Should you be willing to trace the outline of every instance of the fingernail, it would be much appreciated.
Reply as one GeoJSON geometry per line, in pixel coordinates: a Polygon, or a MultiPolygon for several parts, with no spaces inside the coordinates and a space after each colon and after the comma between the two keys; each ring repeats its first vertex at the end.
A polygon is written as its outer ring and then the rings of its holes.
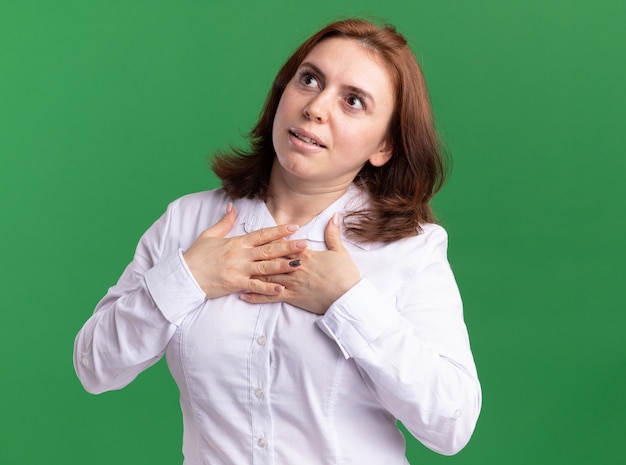
{"type": "Polygon", "coordinates": [[[240,295],[240,299],[243,300],[250,300],[250,294],[246,293],[244,293],[240,295]]]}
{"type": "Polygon", "coordinates": [[[305,249],[307,246],[307,241],[304,240],[300,240],[296,242],[296,247],[299,249],[305,249]]]}
{"type": "Polygon", "coordinates": [[[230,213],[232,210],[233,206],[232,202],[229,202],[226,209],[226,214],[230,213]]]}
{"type": "Polygon", "coordinates": [[[288,231],[293,232],[297,231],[299,228],[299,226],[297,225],[288,225],[287,228],[288,231]]]}
{"type": "Polygon", "coordinates": [[[274,290],[276,291],[274,292],[281,293],[285,288],[285,287],[280,285],[276,285],[278,286],[275,286],[274,290]]]}
{"type": "Polygon", "coordinates": [[[334,226],[339,226],[339,215],[338,213],[334,213],[332,217],[331,221],[334,226]]]}
{"type": "Polygon", "coordinates": [[[300,259],[296,259],[289,262],[289,266],[292,267],[297,267],[301,265],[301,261],[300,259]]]}

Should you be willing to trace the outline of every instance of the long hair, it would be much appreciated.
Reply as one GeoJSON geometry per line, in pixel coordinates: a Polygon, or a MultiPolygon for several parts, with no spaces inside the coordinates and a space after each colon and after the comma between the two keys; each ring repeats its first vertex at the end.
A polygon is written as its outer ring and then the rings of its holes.
{"type": "Polygon", "coordinates": [[[256,125],[249,134],[250,148],[246,150],[233,148],[229,153],[217,153],[212,160],[212,169],[222,181],[222,186],[232,198],[266,198],[271,170],[275,155],[272,139],[272,127],[277,108],[285,88],[305,58],[321,41],[336,37],[356,40],[381,58],[393,82],[395,91],[395,104],[390,123],[388,138],[392,147],[392,156],[388,162],[378,168],[366,163],[353,182],[370,195],[367,209],[348,213],[344,219],[345,232],[361,242],[392,241],[418,234],[421,223],[437,222],[429,202],[442,185],[446,174],[443,149],[435,129],[430,101],[424,76],[404,37],[391,25],[378,26],[371,22],[359,19],[348,19],[329,24],[305,41],[286,62],[277,74],[256,125]]]}

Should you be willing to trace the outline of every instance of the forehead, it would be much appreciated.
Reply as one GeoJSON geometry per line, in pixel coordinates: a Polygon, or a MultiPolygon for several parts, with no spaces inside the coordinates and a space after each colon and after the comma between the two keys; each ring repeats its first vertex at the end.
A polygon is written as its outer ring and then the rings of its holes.
{"type": "Polygon", "coordinates": [[[361,87],[360,84],[384,88],[380,90],[393,90],[392,80],[386,64],[382,57],[374,50],[357,40],[349,38],[339,38],[333,37],[322,41],[313,48],[304,59],[301,65],[309,63],[313,64],[320,68],[323,73],[329,77],[335,77],[359,81],[355,83],[349,83],[361,87]]]}

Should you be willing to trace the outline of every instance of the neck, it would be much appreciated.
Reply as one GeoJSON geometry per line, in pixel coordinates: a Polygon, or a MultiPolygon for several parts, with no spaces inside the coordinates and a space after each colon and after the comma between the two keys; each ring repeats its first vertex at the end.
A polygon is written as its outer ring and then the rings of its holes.
{"type": "Polygon", "coordinates": [[[305,225],[343,195],[348,189],[350,185],[321,186],[317,185],[312,186],[299,182],[289,183],[279,179],[273,171],[270,181],[266,203],[268,209],[277,224],[294,224],[305,225]]]}

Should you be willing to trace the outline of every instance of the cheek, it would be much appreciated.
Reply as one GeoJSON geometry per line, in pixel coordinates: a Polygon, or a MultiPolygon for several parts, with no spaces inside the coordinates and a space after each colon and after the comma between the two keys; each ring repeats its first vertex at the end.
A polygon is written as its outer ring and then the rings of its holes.
{"type": "Polygon", "coordinates": [[[378,150],[381,146],[389,137],[389,129],[387,121],[378,121],[370,127],[368,133],[368,142],[370,146],[378,150]]]}
{"type": "Polygon", "coordinates": [[[290,88],[290,85],[287,85],[283,91],[278,104],[276,111],[276,117],[281,116],[286,114],[290,112],[290,107],[293,106],[292,103],[294,99],[293,97],[293,93],[290,88]]]}
{"type": "Polygon", "coordinates": [[[348,125],[342,127],[338,132],[341,138],[341,142],[344,147],[351,147],[353,151],[358,151],[360,155],[368,155],[379,148],[381,141],[385,140],[386,130],[377,125],[360,125],[356,127],[351,127],[348,125]]]}
{"type": "Polygon", "coordinates": [[[273,130],[276,131],[279,126],[283,127],[287,125],[289,121],[289,118],[293,118],[294,108],[294,100],[286,88],[278,104],[274,117],[273,130]]]}
{"type": "Polygon", "coordinates": [[[284,99],[282,98],[281,98],[275,112],[274,117],[273,128],[277,127],[276,126],[277,120],[278,122],[281,118],[283,113],[283,103],[284,99]]]}
{"type": "Polygon", "coordinates": [[[277,137],[279,133],[279,128],[283,127],[283,116],[284,112],[283,103],[284,100],[281,98],[278,106],[274,116],[272,127],[272,136],[273,142],[274,144],[277,137]]]}

